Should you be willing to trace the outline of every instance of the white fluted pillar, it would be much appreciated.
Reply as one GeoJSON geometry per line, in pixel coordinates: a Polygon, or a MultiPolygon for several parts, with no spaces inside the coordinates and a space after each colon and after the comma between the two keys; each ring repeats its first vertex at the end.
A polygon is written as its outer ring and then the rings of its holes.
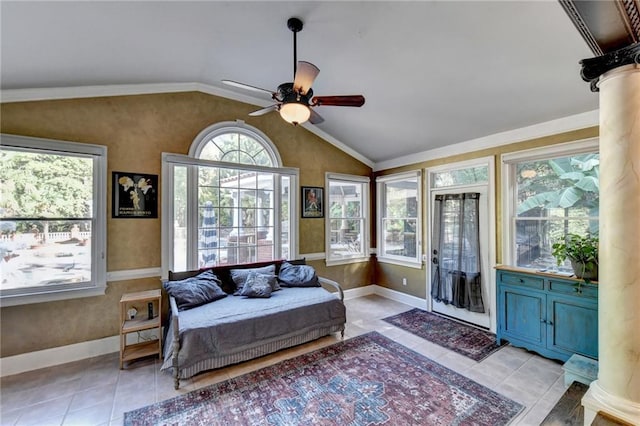
{"type": "Polygon", "coordinates": [[[597,412],[601,411],[631,423],[640,425],[640,64],[620,66],[603,74],[599,79],[600,99],[600,233],[599,274],[599,378],[592,383],[582,402],[585,408],[585,425],[590,425],[597,412]]]}

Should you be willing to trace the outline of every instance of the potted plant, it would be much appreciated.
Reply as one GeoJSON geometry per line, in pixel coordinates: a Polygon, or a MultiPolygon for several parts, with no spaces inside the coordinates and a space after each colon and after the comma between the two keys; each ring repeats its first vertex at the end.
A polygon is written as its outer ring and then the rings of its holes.
{"type": "Polygon", "coordinates": [[[586,280],[597,280],[598,276],[598,252],[599,240],[597,236],[591,235],[582,236],[575,234],[568,234],[564,242],[560,242],[552,244],[552,254],[556,259],[559,266],[568,258],[570,261],[576,277],[586,280]]]}

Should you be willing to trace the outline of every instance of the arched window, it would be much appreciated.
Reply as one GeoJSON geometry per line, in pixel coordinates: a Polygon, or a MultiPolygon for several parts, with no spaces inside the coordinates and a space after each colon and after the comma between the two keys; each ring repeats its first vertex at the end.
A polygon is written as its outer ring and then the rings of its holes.
{"type": "Polygon", "coordinates": [[[281,167],[281,160],[276,147],[262,132],[241,122],[224,122],[207,127],[196,137],[189,151],[189,155],[196,158],[213,161],[226,162],[269,167],[281,167]]]}
{"type": "Polygon", "coordinates": [[[281,159],[275,146],[262,132],[241,122],[226,122],[213,125],[203,130],[194,140],[187,156],[163,153],[163,178],[164,184],[163,198],[174,201],[163,208],[163,229],[166,236],[163,240],[163,272],[187,270],[223,265],[239,264],[295,257],[296,251],[293,221],[298,172],[294,169],[281,167],[281,159]]]}

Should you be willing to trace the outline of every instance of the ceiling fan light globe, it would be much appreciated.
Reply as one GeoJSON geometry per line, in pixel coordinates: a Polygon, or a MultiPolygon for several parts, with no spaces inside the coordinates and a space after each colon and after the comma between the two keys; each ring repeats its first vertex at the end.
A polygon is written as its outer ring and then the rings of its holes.
{"type": "Polygon", "coordinates": [[[286,103],[281,106],[279,111],[282,118],[286,121],[293,124],[301,124],[307,121],[311,114],[309,107],[300,103],[291,102],[293,103],[286,103]]]}

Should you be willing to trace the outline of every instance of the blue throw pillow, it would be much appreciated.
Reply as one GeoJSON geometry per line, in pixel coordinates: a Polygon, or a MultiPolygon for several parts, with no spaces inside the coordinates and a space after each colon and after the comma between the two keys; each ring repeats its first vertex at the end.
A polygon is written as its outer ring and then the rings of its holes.
{"type": "Polygon", "coordinates": [[[315,270],[311,265],[293,265],[287,262],[283,262],[279,271],[278,280],[283,287],[321,287],[315,270]]]}
{"type": "Polygon", "coordinates": [[[179,310],[185,310],[218,300],[228,295],[221,289],[221,281],[211,270],[200,273],[196,276],[177,281],[168,281],[164,283],[164,287],[168,294],[175,298],[179,310]]]}
{"type": "Polygon", "coordinates": [[[233,281],[236,286],[236,290],[233,295],[240,295],[241,292],[250,273],[255,273],[264,274],[273,278],[268,281],[272,288],[272,292],[276,291],[281,289],[276,279],[275,274],[276,266],[274,264],[263,267],[257,268],[235,269],[230,269],[230,274],[233,281]]]}
{"type": "Polygon", "coordinates": [[[240,293],[241,296],[246,296],[250,298],[270,298],[272,291],[272,287],[269,282],[270,276],[264,274],[260,274],[255,272],[251,272],[248,276],[242,289],[240,293]]]}

